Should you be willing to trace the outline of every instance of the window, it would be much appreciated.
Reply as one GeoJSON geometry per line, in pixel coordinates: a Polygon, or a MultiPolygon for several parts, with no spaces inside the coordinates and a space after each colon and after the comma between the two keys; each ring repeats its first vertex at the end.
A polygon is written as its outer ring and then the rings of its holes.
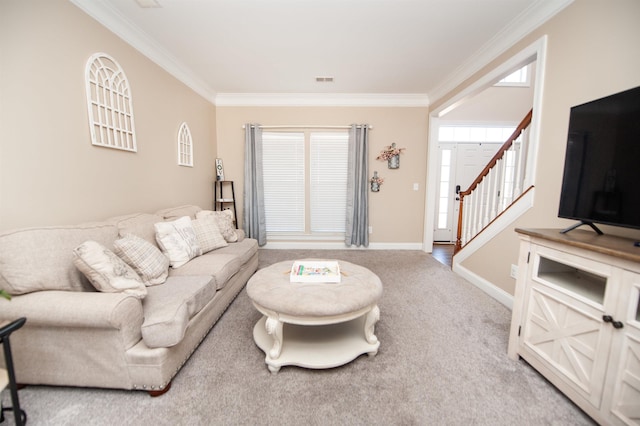
{"type": "Polygon", "coordinates": [[[263,132],[263,162],[266,227],[268,233],[325,236],[345,232],[348,142],[348,132],[263,132]]]}
{"type": "Polygon", "coordinates": [[[263,132],[263,167],[265,214],[266,228],[267,232],[292,232],[303,233],[305,229],[305,143],[304,133],[272,133],[263,132]]]}
{"type": "Polygon", "coordinates": [[[96,53],[90,57],[86,65],[85,73],[87,102],[90,131],[93,145],[137,152],[131,94],[130,87],[124,72],[113,58],[103,53],[96,53]]]}
{"type": "Polygon", "coordinates": [[[310,158],[310,207],[311,217],[310,228],[312,233],[321,232],[344,232],[346,223],[347,176],[348,164],[348,135],[343,133],[311,133],[310,138],[311,153],[310,158]]]}
{"type": "Polygon", "coordinates": [[[183,122],[180,127],[178,133],[178,165],[185,166],[193,167],[193,145],[190,130],[186,122],[183,122]]]}
{"type": "Polygon", "coordinates": [[[462,125],[444,125],[439,127],[439,142],[469,142],[474,143],[478,142],[497,143],[503,143],[512,135],[516,128],[515,126],[484,126],[462,125]]]}
{"type": "Polygon", "coordinates": [[[438,204],[437,223],[437,227],[440,229],[444,229],[448,227],[449,213],[449,198],[451,182],[451,171],[452,149],[441,149],[440,174],[440,183],[438,204]]]}
{"type": "Polygon", "coordinates": [[[529,87],[531,83],[529,69],[529,65],[526,65],[503,78],[494,85],[496,86],[529,87]]]}

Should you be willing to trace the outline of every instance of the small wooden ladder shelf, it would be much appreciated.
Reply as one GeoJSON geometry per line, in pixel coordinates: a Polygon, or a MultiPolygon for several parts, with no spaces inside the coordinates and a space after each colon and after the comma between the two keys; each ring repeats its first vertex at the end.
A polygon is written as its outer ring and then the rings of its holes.
{"type": "Polygon", "coordinates": [[[234,222],[237,226],[238,223],[237,218],[237,214],[235,198],[234,182],[227,180],[216,180],[214,183],[214,202],[213,211],[221,211],[226,210],[232,207],[233,208],[234,222]],[[230,187],[231,194],[231,198],[225,198],[224,186],[230,187]]]}

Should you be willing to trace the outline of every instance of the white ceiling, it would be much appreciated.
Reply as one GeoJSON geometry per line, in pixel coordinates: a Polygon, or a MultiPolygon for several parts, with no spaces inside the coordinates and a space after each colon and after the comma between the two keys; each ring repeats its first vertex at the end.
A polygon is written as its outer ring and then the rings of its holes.
{"type": "Polygon", "coordinates": [[[571,0],[156,0],[160,8],[141,8],[135,0],[70,0],[75,4],[204,96],[214,101],[227,98],[265,94],[296,95],[403,96],[408,99],[413,97],[423,103],[434,100],[465,77],[566,6],[571,0]],[[320,76],[334,77],[333,83],[315,81],[320,76]]]}

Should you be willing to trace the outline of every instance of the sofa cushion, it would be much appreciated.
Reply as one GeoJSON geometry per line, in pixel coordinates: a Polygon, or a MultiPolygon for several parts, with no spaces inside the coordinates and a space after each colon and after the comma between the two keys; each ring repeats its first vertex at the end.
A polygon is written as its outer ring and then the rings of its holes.
{"type": "Polygon", "coordinates": [[[99,291],[110,293],[122,292],[133,296],[140,299],[144,298],[147,293],[146,287],[135,271],[114,253],[99,243],[94,241],[86,241],[73,250],[75,257],[73,261],[75,265],[99,291]]]}
{"type": "Polygon", "coordinates": [[[170,347],[179,343],[183,338],[190,319],[194,316],[208,303],[212,300],[216,292],[216,288],[211,282],[211,276],[172,276],[161,286],[148,287],[148,296],[142,301],[145,319],[141,331],[144,343],[151,348],[170,347]]]}
{"type": "Polygon", "coordinates": [[[212,276],[215,282],[215,288],[219,290],[225,286],[231,277],[237,273],[243,264],[239,256],[232,254],[220,254],[217,250],[191,260],[187,264],[180,268],[170,270],[170,276],[182,276],[205,275],[212,276]]]}
{"type": "Polygon", "coordinates": [[[196,219],[196,213],[202,210],[199,206],[191,205],[185,205],[163,209],[156,212],[157,215],[161,216],[165,220],[174,220],[184,216],[188,216],[192,219],[196,219]]]}
{"type": "Polygon", "coordinates": [[[132,234],[144,239],[156,246],[157,246],[156,235],[154,224],[164,220],[162,216],[153,214],[142,213],[133,214],[120,216],[109,219],[109,222],[114,223],[118,229],[120,238],[126,236],[124,235],[132,234]]]}
{"type": "Polygon", "coordinates": [[[226,247],[228,244],[220,232],[217,225],[216,219],[210,216],[206,216],[192,221],[192,225],[196,234],[197,239],[203,254],[222,247],[226,247]]]}
{"type": "Polygon", "coordinates": [[[196,213],[196,218],[199,219],[205,217],[214,217],[221,233],[227,242],[235,242],[238,240],[238,236],[236,232],[236,228],[233,219],[233,213],[231,210],[215,211],[208,210],[204,210],[196,213]]]}
{"type": "Polygon", "coordinates": [[[242,264],[244,264],[249,261],[252,256],[258,251],[258,247],[257,240],[247,238],[243,238],[243,240],[234,244],[230,244],[226,247],[218,249],[213,253],[218,254],[230,254],[238,257],[242,264]]]}
{"type": "Polygon", "coordinates": [[[156,239],[164,254],[169,258],[171,267],[178,268],[182,266],[193,258],[202,254],[202,252],[199,245],[192,225],[191,220],[187,215],[176,220],[156,223],[154,226],[156,230],[156,239]]]}
{"type": "Polygon", "coordinates": [[[118,235],[118,230],[113,224],[105,223],[87,223],[73,226],[45,227],[14,230],[0,234],[0,288],[14,295],[23,294],[41,290],[96,291],[85,277],[73,264],[73,249],[87,240],[94,240],[110,248],[118,235]]]}
{"type": "Polygon", "coordinates": [[[168,278],[169,259],[159,250],[157,246],[153,245],[144,239],[132,234],[128,234],[114,242],[114,252],[130,266],[133,268],[147,286],[151,285],[162,284],[168,278]]]}

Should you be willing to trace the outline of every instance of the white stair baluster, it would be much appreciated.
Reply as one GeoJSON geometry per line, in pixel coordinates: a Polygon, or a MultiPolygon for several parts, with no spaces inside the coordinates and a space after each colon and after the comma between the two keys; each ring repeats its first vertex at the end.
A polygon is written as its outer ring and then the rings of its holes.
{"type": "Polygon", "coordinates": [[[493,221],[497,215],[496,204],[498,200],[498,196],[499,186],[498,177],[494,167],[491,171],[489,176],[491,180],[491,198],[490,203],[491,207],[490,214],[490,220],[493,221]]]}

